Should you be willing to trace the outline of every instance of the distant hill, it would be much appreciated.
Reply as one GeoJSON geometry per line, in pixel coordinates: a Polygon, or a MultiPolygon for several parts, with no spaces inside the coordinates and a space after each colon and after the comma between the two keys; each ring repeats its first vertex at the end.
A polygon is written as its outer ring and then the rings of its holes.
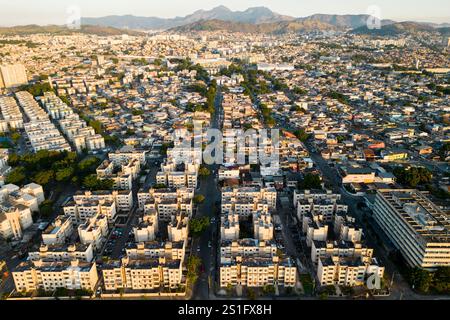
{"type": "Polygon", "coordinates": [[[370,29],[366,26],[359,27],[352,30],[351,33],[356,34],[365,35],[388,36],[393,36],[405,34],[410,34],[420,32],[431,32],[439,30],[432,27],[428,25],[422,23],[412,22],[398,22],[400,23],[395,23],[382,26],[380,29],[370,29]]]}
{"type": "Polygon", "coordinates": [[[294,18],[276,13],[265,7],[258,7],[250,8],[244,11],[232,11],[224,6],[219,6],[210,10],[199,10],[190,15],[183,17],[179,17],[166,19],[155,17],[140,17],[131,15],[117,16],[110,16],[95,18],[82,18],[81,23],[84,24],[106,26],[118,28],[138,29],[147,30],[168,29],[200,21],[211,20],[219,20],[251,24],[268,23],[294,20],[294,18]]]}
{"type": "Polygon", "coordinates": [[[0,28],[0,35],[25,35],[34,34],[49,33],[59,35],[65,35],[78,33],[87,34],[97,35],[102,36],[110,36],[126,34],[131,35],[143,35],[143,33],[135,31],[118,29],[118,28],[107,27],[87,25],[83,25],[78,29],[70,29],[64,26],[51,25],[47,26],[29,25],[24,26],[6,27],[0,28]]]}
{"type": "MultiPolygon", "coordinates": [[[[316,14],[307,17],[296,19],[299,21],[312,21],[324,23],[340,28],[349,28],[354,29],[360,27],[365,26],[370,16],[365,14],[355,15],[343,15],[321,14],[316,14]]],[[[385,25],[391,24],[396,22],[395,21],[389,20],[382,20],[380,24],[385,25]]]]}
{"type": "Polygon", "coordinates": [[[220,31],[237,32],[250,33],[281,34],[291,32],[296,32],[322,30],[336,30],[337,28],[328,24],[315,21],[300,21],[296,20],[292,21],[286,21],[271,23],[254,24],[233,22],[220,20],[207,20],[205,21],[200,21],[171,29],[170,31],[177,32],[215,31],[220,31]]]}
{"type": "MultiPolygon", "coordinates": [[[[210,10],[198,10],[189,16],[166,19],[155,17],[140,17],[131,15],[117,16],[110,16],[95,18],[82,18],[82,24],[108,26],[118,28],[148,30],[171,29],[182,26],[193,25],[199,21],[202,25],[206,21],[224,21],[247,24],[260,24],[286,22],[294,22],[307,25],[328,25],[339,28],[347,28],[354,29],[366,25],[369,15],[364,14],[356,15],[347,15],[317,14],[301,18],[296,18],[276,13],[265,7],[258,7],[250,8],[244,11],[233,11],[224,6],[220,6],[210,10]]],[[[388,20],[382,20],[383,25],[394,23],[394,21],[388,20]]],[[[207,25],[218,24],[214,22],[207,25]]]]}

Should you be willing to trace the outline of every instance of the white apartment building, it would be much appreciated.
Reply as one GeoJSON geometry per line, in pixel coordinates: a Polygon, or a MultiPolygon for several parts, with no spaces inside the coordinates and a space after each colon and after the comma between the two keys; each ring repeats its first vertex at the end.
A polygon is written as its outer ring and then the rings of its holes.
{"type": "Polygon", "coordinates": [[[94,217],[99,214],[101,214],[107,217],[109,223],[114,223],[117,213],[116,207],[116,203],[110,199],[104,198],[86,197],[76,198],[74,197],[72,201],[69,201],[63,204],[63,210],[65,215],[70,218],[73,224],[78,225],[86,223],[90,218],[94,217]]]}
{"type": "Polygon", "coordinates": [[[263,212],[267,212],[276,208],[276,200],[277,194],[275,188],[244,187],[232,188],[233,187],[222,188],[222,198],[221,207],[222,213],[231,212],[237,213],[241,217],[250,217],[253,213],[258,211],[263,212]]]}
{"type": "Polygon", "coordinates": [[[317,276],[320,284],[324,286],[329,285],[358,286],[365,285],[368,276],[375,274],[381,279],[382,279],[384,272],[384,267],[379,267],[375,259],[374,258],[370,264],[363,262],[361,257],[346,257],[333,256],[319,259],[318,269],[317,270],[317,276]]]}
{"type": "Polygon", "coordinates": [[[133,228],[134,237],[137,243],[142,242],[146,242],[155,240],[156,233],[158,232],[158,215],[155,209],[154,210],[147,211],[139,222],[138,226],[133,228]]]}
{"type": "Polygon", "coordinates": [[[36,102],[31,94],[25,91],[22,91],[15,94],[18,101],[29,121],[23,125],[32,148],[35,153],[40,150],[71,151],[71,147],[55,126],[49,119],[47,114],[36,102]]]}
{"type": "Polygon", "coordinates": [[[125,146],[120,149],[116,151],[113,153],[109,153],[108,157],[109,157],[110,161],[120,164],[126,164],[130,162],[130,160],[136,159],[139,160],[141,166],[144,166],[146,163],[146,155],[147,151],[143,150],[137,149],[131,146],[125,146]]]}
{"type": "Polygon", "coordinates": [[[139,208],[145,212],[152,210],[157,210],[159,219],[163,221],[170,221],[172,215],[184,213],[189,217],[192,215],[193,205],[194,189],[183,187],[184,188],[170,189],[157,189],[151,188],[147,190],[140,190],[138,193],[138,198],[139,208]]]}
{"type": "Polygon", "coordinates": [[[23,128],[23,118],[19,108],[16,101],[13,97],[9,96],[0,96],[0,132],[8,132],[12,129],[15,130],[23,128]]]}
{"type": "Polygon", "coordinates": [[[40,289],[47,291],[53,291],[59,288],[65,288],[71,290],[81,289],[93,291],[98,281],[98,277],[96,263],[91,263],[75,260],[68,262],[48,262],[41,260],[36,261],[23,262],[16,267],[12,274],[14,281],[16,290],[20,292],[31,292],[40,289]]]}
{"type": "Polygon", "coordinates": [[[182,188],[180,187],[197,188],[197,178],[198,174],[199,166],[198,164],[189,164],[170,162],[172,163],[161,164],[161,171],[157,172],[156,179],[157,184],[161,184],[166,186],[170,188],[182,188]]]}
{"type": "Polygon", "coordinates": [[[393,244],[401,253],[407,262],[411,267],[434,268],[440,266],[450,266],[450,239],[449,235],[450,227],[450,217],[431,202],[425,195],[414,189],[379,189],[377,193],[374,205],[373,206],[374,218],[393,244]]]}
{"type": "Polygon", "coordinates": [[[162,257],[153,259],[131,259],[127,257],[120,262],[114,265],[110,265],[104,266],[102,270],[104,286],[107,291],[115,291],[119,289],[126,289],[138,291],[159,289],[164,288],[169,288],[176,289],[182,282],[182,261],[178,260],[173,260],[162,257]]]}
{"type": "Polygon", "coordinates": [[[315,191],[305,190],[302,192],[295,189],[293,199],[294,197],[294,205],[297,209],[297,216],[299,221],[303,221],[304,216],[310,213],[319,214],[323,216],[323,223],[329,223],[333,222],[335,214],[339,212],[347,212],[348,206],[340,202],[340,194],[332,194],[332,192],[328,190],[324,192],[322,191],[315,191]]]}
{"type": "Polygon", "coordinates": [[[114,291],[118,289],[127,289],[139,291],[146,290],[153,290],[163,288],[177,288],[182,282],[182,271],[185,252],[186,241],[181,242],[150,242],[140,243],[126,249],[127,256],[120,261],[116,261],[109,265],[103,267],[103,273],[104,285],[106,290],[114,291]]]}
{"type": "Polygon", "coordinates": [[[102,245],[106,240],[109,232],[108,219],[106,215],[100,214],[99,214],[87,219],[85,223],[78,226],[78,232],[81,244],[92,244],[95,251],[96,250],[100,250],[102,245]]]}
{"type": "Polygon", "coordinates": [[[313,241],[326,241],[328,234],[328,225],[324,222],[323,215],[310,213],[303,216],[302,225],[302,231],[306,236],[306,242],[308,247],[311,247],[313,241]]]}
{"type": "Polygon", "coordinates": [[[94,259],[94,250],[92,244],[86,244],[76,243],[74,244],[65,244],[47,245],[45,244],[41,245],[38,251],[30,251],[28,255],[31,261],[39,261],[37,260],[60,262],[69,262],[74,260],[78,260],[84,262],[92,262],[94,259]]]}
{"type": "Polygon", "coordinates": [[[120,165],[118,165],[113,162],[107,160],[103,161],[101,165],[96,169],[97,177],[100,179],[109,179],[113,181],[113,188],[119,190],[131,190],[133,185],[133,181],[137,178],[140,171],[140,164],[139,160],[135,159],[131,159],[129,163],[120,165]]]}
{"type": "Polygon", "coordinates": [[[189,218],[184,214],[179,214],[177,215],[173,215],[169,224],[168,225],[168,235],[169,241],[174,242],[179,242],[184,241],[188,239],[188,224],[189,218]]]}
{"type": "Polygon", "coordinates": [[[4,185],[0,190],[0,237],[7,239],[13,238],[16,239],[21,239],[23,235],[23,231],[28,228],[33,224],[32,217],[32,212],[35,212],[39,210],[39,205],[44,199],[44,193],[41,185],[32,183],[20,188],[13,184],[4,185]]]}
{"type": "Polygon", "coordinates": [[[50,116],[57,121],[62,130],[73,144],[75,145],[77,152],[82,152],[84,149],[91,150],[105,149],[105,144],[104,139],[100,134],[96,134],[94,129],[86,124],[84,120],[80,119],[79,115],[73,112],[73,110],[52,92],[46,92],[41,100],[45,108],[50,116]]]}
{"type": "MultiPolygon", "coordinates": [[[[77,191],[73,197],[73,201],[75,201],[75,203],[92,200],[96,200],[102,202],[104,201],[109,203],[114,202],[117,211],[123,211],[125,212],[130,211],[133,206],[133,199],[131,190],[114,190],[112,191],[77,191]]],[[[109,220],[113,220],[112,211],[111,216],[107,216],[109,220]]]]}
{"type": "Polygon", "coordinates": [[[220,227],[221,237],[222,240],[229,240],[233,241],[239,239],[239,233],[240,229],[239,224],[239,215],[231,212],[232,213],[222,214],[221,217],[221,223],[220,227]]]}
{"type": "Polygon", "coordinates": [[[274,226],[272,221],[272,217],[270,213],[256,212],[254,212],[252,218],[253,223],[254,239],[257,239],[261,241],[269,241],[273,239],[274,235],[274,226]]]}
{"type": "Polygon", "coordinates": [[[23,231],[30,227],[33,223],[32,216],[32,212],[29,207],[25,206],[21,204],[11,204],[7,202],[0,203],[0,237],[4,239],[21,239],[23,235],[23,231]]]}
{"type": "Polygon", "coordinates": [[[60,215],[42,232],[42,240],[45,245],[49,245],[64,244],[69,237],[70,237],[73,232],[73,226],[72,221],[69,216],[64,216],[60,215]]]}

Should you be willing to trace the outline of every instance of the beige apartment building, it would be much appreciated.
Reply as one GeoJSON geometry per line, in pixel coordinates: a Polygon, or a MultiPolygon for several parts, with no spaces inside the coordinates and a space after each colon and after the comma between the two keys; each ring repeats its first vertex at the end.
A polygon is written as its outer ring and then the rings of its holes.
{"type": "Polygon", "coordinates": [[[68,262],[48,262],[41,260],[29,262],[23,262],[16,267],[12,274],[17,292],[31,292],[40,289],[47,291],[53,291],[59,288],[65,288],[71,290],[81,289],[93,291],[98,281],[98,277],[96,263],[91,263],[75,260],[68,262]]]}
{"type": "Polygon", "coordinates": [[[22,85],[29,83],[28,82],[27,74],[24,65],[20,64],[15,64],[13,65],[0,65],[0,88],[9,88],[16,87],[22,85]]]}
{"type": "Polygon", "coordinates": [[[267,285],[279,285],[287,287],[295,285],[297,270],[290,258],[277,256],[277,248],[275,243],[270,241],[261,241],[254,239],[241,239],[233,241],[227,240],[222,240],[220,250],[220,286],[223,287],[241,285],[252,287],[261,287],[267,285]]]}

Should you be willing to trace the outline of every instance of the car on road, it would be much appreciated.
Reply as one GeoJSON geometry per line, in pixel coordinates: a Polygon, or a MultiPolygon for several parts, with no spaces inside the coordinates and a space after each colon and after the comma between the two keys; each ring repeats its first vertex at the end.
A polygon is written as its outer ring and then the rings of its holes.
{"type": "Polygon", "coordinates": [[[199,247],[197,247],[197,252],[200,252],[201,250],[201,248],[199,247]]]}
{"type": "Polygon", "coordinates": [[[211,241],[208,241],[208,248],[211,248],[212,246],[212,245],[211,241]]]}

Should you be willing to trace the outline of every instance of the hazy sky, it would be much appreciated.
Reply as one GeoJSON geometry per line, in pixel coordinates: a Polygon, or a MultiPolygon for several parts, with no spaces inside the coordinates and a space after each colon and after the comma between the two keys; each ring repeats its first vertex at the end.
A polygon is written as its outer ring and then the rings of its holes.
{"type": "Polygon", "coordinates": [[[37,0],[0,0],[0,25],[4,26],[34,24],[65,24],[70,14],[66,11],[72,6],[80,7],[82,17],[95,17],[107,15],[119,15],[130,14],[143,16],[173,17],[186,15],[200,9],[208,10],[219,5],[224,5],[233,10],[244,10],[249,7],[260,6],[265,6],[278,13],[298,17],[307,16],[315,13],[346,14],[367,13],[368,6],[377,5],[381,10],[382,19],[429,21],[434,22],[450,22],[450,0],[444,0],[184,0],[37,0]]]}

